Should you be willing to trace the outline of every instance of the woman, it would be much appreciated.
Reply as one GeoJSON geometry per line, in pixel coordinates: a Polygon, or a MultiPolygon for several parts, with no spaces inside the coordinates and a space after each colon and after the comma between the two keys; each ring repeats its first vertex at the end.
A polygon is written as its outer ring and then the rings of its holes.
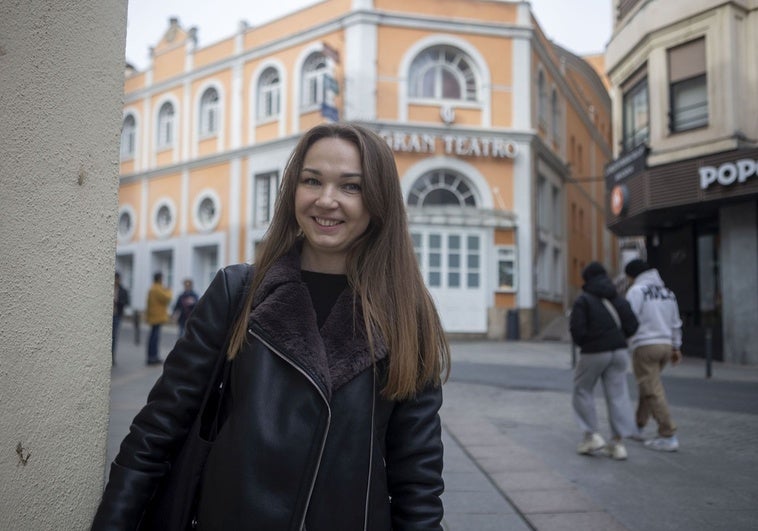
{"type": "Polygon", "coordinates": [[[617,293],[615,286],[600,263],[591,261],[581,273],[584,281],[583,290],[574,303],[570,318],[570,330],[573,341],[582,349],[574,378],[573,406],[585,435],[577,450],[578,454],[591,455],[600,451],[618,460],[627,459],[627,451],[621,439],[635,434],[632,406],[630,401],[626,376],[626,370],[629,364],[626,339],[636,332],[638,323],[627,301],[617,293]],[[608,446],[599,434],[594,398],[594,389],[598,380],[602,380],[612,437],[608,446]]]}
{"type": "Polygon", "coordinates": [[[147,405],[136,418],[115,460],[93,529],[134,529],[156,485],[196,415],[213,364],[230,326],[231,377],[225,405],[226,417],[205,466],[197,513],[198,529],[376,530],[441,529],[443,452],[438,411],[442,401],[441,374],[449,372],[449,350],[436,310],[421,277],[410,238],[395,161],[389,148],[379,136],[356,124],[325,124],[314,127],[301,138],[286,167],[272,223],[258,253],[250,287],[246,289],[241,316],[229,324],[234,290],[247,265],[232,266],[220,272],[189,318],[186,334],[166,359],[163,376],[152,391],[147,405]]]}

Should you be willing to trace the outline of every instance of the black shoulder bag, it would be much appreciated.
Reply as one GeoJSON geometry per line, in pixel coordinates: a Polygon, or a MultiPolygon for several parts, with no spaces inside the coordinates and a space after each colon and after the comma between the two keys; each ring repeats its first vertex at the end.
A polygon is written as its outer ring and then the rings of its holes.
{"type": "MultiPolygon", "coordinates": [[[[204,466],[219,429],[219,423],[225,390],[228,384],[232,362],[226,356],[232,332],[227,326],[227,333],[221,353],[216,362],[211,377],[212,384],[208,387],[198,414],[180,450],[172,462],[170,470],[161,481],[147,507],[138,529],[142,531],[182,531],[195,528],[197,507],[204,466]]],[[[234,294],[237,300],[234,323],[243,309],[244,295],[249,287],[250,269],[247,269],[240,291],[234,294]]]]}

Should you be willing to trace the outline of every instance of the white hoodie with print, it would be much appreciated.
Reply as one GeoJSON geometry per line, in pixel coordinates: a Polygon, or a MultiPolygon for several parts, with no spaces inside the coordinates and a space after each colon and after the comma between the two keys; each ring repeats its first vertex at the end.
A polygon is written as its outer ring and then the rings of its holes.
{"type": "Polygon", "coordinates": [[[671,344],[673,348],[679,349],[681,345],[681,331],[682,323],[675,294],[670,289],[666,288],[657,270],[650,269],[639,274],[625,295],[639,321],[639,327],[636,333],[628,340],[630,351],[634,351],[639,346],[655,344],[671,344]]]}

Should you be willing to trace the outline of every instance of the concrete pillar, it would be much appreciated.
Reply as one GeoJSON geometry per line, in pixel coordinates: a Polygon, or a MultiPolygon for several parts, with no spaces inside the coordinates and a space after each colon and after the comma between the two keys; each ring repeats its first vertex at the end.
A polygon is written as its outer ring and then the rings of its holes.
{"type": "Polygon", "coordinates": [[[723,330],[724,342],[723,358],[725,362],[744,364],[758,364],[758,329],[755,325],[755,317],[758,313],[758,219],[756,202],[752,201],[724,207],[720,211],[720,256],[723,330]]]}
{"type": "Polygon", "coordinates": [[[0,389],[0,528],[15,531],[49,529],[87,529],[101,494],[105,456],[111,359],[110,346],[117,210],[119,145],[125,64],[126,2],[118,0],[27,0],[0,3],[0,169],[0,389]]]}

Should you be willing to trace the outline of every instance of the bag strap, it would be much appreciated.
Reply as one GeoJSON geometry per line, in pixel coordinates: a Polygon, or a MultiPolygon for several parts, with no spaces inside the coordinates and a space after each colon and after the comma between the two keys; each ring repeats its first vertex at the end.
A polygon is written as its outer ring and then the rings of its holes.
{"type": "Polygon", "coordinates": [[[213,440],[219,429],[219,422],[223,405],[223,398],[230,379],[232,361],[227,357],[227,353],[232,334],[232,327],[244,310],[245,295],[249,289],[252,270],[252,266],[248,266],[238,285],[232,287],[232,300],[229,306],[235,308],[231,318],[227,323],[224,342],[211,375],[211,384],[207,390],[201,406],[201,431],[207,440],[213,440]],[[207,431],[203,426],[208,426],[207,431]]]}
{"type": "Polygon", "coordinates": [[[618,328],[622,329],[620,317],[616,309],[613,305],[609,300],[605,298],[600,298],[603,304],[615,322],[618,328]]]}

